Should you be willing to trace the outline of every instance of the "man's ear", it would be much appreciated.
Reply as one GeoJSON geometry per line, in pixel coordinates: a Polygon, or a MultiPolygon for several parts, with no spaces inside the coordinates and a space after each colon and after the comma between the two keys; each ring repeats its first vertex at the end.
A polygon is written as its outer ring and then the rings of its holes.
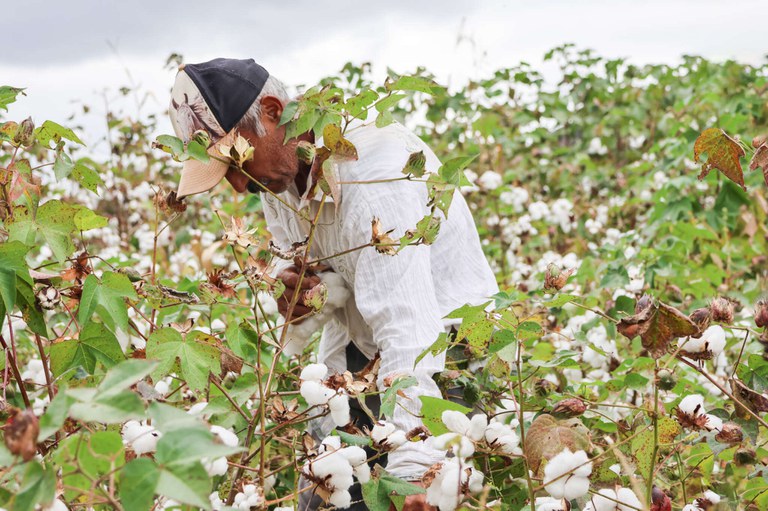
{"type": "Polygon", "coordinates": [[[273,96],[266,96],[261,99],[261,108],[263,120],[268,120],[273,123],[278,124],[281,118],[283,111],[283,104],[279,99],[273,96]]]}

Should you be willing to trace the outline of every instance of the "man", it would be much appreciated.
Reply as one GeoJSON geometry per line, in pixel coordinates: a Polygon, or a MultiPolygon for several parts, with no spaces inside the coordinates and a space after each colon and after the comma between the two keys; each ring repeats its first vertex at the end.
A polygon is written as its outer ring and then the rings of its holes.
{"type": "MultiPolygon", "coordinates": [[[[378,353],[382,356],[377,385],[383,390],[386,378],[398,375],[414,375],[419,384],[406,390],[407,399],[399,399],[392,422],[406,432],[419,425],[420,395],[440,397],[440,392],[430,376],[444,368],[444,355],[424,357],[416,366],[416,358],[453,324],[442,320],[449,312],[467,303],[482,303],[498,291],[495,278],[484,257],[473,219],[464,199],[457,192],[434,244],[408,247],[395,256],[383,255],[370,246],[361,250],[350,250],[370,242],[372,220],[377,217],[385,230],[393,229],[392,238],[401,236],[429,213],[426,184],[412,181],[380,181],[400,177],[409,155],[422,150],[426,156],[426,171],[437,171],[441,163],[424,142],[397,122],[379,129],[370,120],[348,129],[344,136],[356,146],[359,160],[341,163],[337,169],[342,185],[337,205],[327,196],[309,194],[310,166],[299,161],[295,149],[300,140],[315,142],[310,132],[284,143],[285,127],[278,124],[289,99],[282,84],[252,60],[216,59],[207,63],[186,65],[178,73],[172,96],[171,119],[179,137],[187,141],[197,128],[208,131],[214,144],[229,144],[235,132],[246,138],[255,149],[253,159],[243,164],[247,175],[213,158],[207,165],[193,160],[185,163],[178,191],[180,197],[208,191],[224,178],[239,192],[266,190],[262,195],[265,217],[276,244],[284,248],[306,239],[312,225],[294,212],[308,206],[313,217],[320,212],[310,254],[312,259],[323,259],[342,279],[351,297],[336,310],[323,330],[317,358],[333,371],[355,370],[378,353]],[[363,185],[360,181],[379,181],[363,185]]],[[[446,455],[418,441],[389,453],[387,471],[403,479],[417,481],[426,469],[446,455]]],[[[298,269],[286,262],[278,274],[287,287],[279,310],[284,316],[299,282],[298,269]]],[[[427,509],[423,495],[408,497],[405,510],[427,509]]],[[[320,284],[319,276],[305,276],[299,292],[320,284]]],[[[322,438],[330,432],[332,424],[313,424],[313,433],[322,438]]],[[[294,318],[310,311],[300,300],[293,312],[294,318]]]]}

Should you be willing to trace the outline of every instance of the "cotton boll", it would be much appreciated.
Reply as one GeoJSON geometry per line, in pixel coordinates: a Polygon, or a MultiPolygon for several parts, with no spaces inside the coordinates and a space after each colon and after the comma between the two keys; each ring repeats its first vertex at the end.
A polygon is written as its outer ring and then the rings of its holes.
{"type": "Polygon", "coordinates": [[[209,476],[218,476],[226,474],[228,467],[228,463],[226,457],[220,457],[210,461],[207,459],[203,459],[203,464],[209,476]]]}
{"type": "Polygon", "coordinates": [[[218,493],[214,491],[209,495],[209,499],[211,506],[214,511],[220,511],[224,507],[224,503],[221,499],[218,493]]]}
{"type": "Polygon", "coordinates": [[[154,387],[155,391],[162,396],[166,396],[170,390],[170,382],[164,379],[157,382],[154,387]]]}
{"type": "Polygon", "coordinates": [[[370,480],[371,474],[370,466],[366,463],[364,463],[354,467],[353,472],[355,476],[361,484],[365,484],[370,480]]]}
{"type": "Polygon", "coordinates": [[[568,511],[568,506],[560,499],[556,499],[549,497],[537,497],[535,501],[535,507],[537,511],[568,511]]]}
{"type": "Polygon", "coordinates": [[[617,506],[618,511],[633,511],[636,509],[642,509],[643,507],[640,501],[634,492],[634,491],[628,488],[621,488],[616,491],[617,500],[622,503],[617,506]]]}
{"type": "Polygon", "coordinates": [[[322,383],[312,380],[302,382],[300,389],[300,394],[306,401],[309,406],[316,406],[325,404],[335,395],[335,391],[325,386],[322,383]]]}
{"type": "Polygon", "coordinates": [[[696,394],[695,394],[684,397],[678,405],[678,409],[682,412],[687,414],[693,416],[704,413],[703,402],[703,396],[696,394]]]}
{"type": "Polygon", "coordinates": [[[617,495],[615,491],[611,489],[602,489],[595,493],[585,507],[583,511],[615,511],[617,504],[617,495]]]}
{"type": "Polygon", "coordinates": [[[319,381],[323,380],[326,377],[328,370],[326,365],[321,363],[314,363],[306,366],[302,371],[300,375],[300,379],[304,381],[308,381],[312,380],[319,381]]]}
{"type": "Polygon", "coordinates": [[[154,427],[132,420],[125,423],[121,431],[124,445],[131,448],[138,455],[155,451],[158,440],[162,435],[154,427]]]}
{"type": "Polygon", "coordinates": [[[231,447],[235,447],[239,444],[239,440],[236,434],[230,430],[217,425],[212,425],[210,428],[211,433],[217,436],[223,444],[231,447]]]}
{"type": "Polygon", "coordinates": [[[340,451],[341,453],[353,467],[360,465],[365,463],[367,459],[367,455],[364,449],[360,447],[356,446],[349,446],[344,448],[340,451]]]}
{"type": "Polygon", "coordinates": [[[716,416],[709,414],[705,414],[707,421],[706,426],[707,430],[712,431],[718,431],[722,430],[723,426],[723,420],[716,416]]]}
{"type": "Polygon", "coordinates": [[[466,433],[466,436],[471,440],[476,442],[482,440],[486,429],[488,425],[488,421],[486,415],[479,414],[474,416],[470,419],[470,423],[466,433]]]}
{"type": "Polygon", "coordinates": [[[387,437],[387,442],[391,447],[394,450],[400,447],[405,444],[408,440],[407,441],[406,431],[398,430],[393,433],[387,437]]]}
{"type": "Polygon", "coordinates": [[[712,504],[715,505],[719,503],[721,501],[721,497],[717,494],[710,490],[704,491],[703,498],[707,500],[712,504]]]}
{"type": "Polygon", "coordinates": [[[470,425],[470,419],[464,414],[460,412],[452,410],[445,410],[442,414],[441,418],[446,427],[451,431],[463,435],[468,432],[470,425]]]}
{"type": "Polygon", "coordinates": [[[483,473],[478,471],[474,469],[471,469],[471,473],[468,480],[468,488],[471,493],[478,493],[482,491],[483,487],[483,483],[484,477],[483,473]]]}
{"type": "Polygon", "coordinates": [[[589,477],[593,466],[584,450],[572,452],[567,448],[547,462],[544,471],[544,481],[545,489],[552,497],[570,500],[580,497],[588,492],[589,486],[589,477]]]}
{"type": "Polygon", "coordinates": [[[482,188],[486,190],[491,191],[496,189],[503,184],[503,180],[502,176],[498,173],[492,170],[486,170],[477,180],[477,184],[482,188]]]}
{"type": "Polygon", "coordinates": [[[342,509],[350,507],[352,501],[350,492],[346,490],[337,490],[330,494],[329,503],[338,508],[342,509]]]}
{"type": "Polygon", "coordinates": [[[341,427],[346,425],[351,421],[350,413],[350,409],[347,395],[343,393],[338,393],[329,400],[328,403],[330,410],[331,416],[336,426],[341,427]]]}
{"type": "Polygon", "coordinates": [[[471,440],[464,436],[456,433],[447,433],[433,438],[432,441],[432,446],[438,450],[452,450],[455,456],[462,458],[470,457],[474,452],[474,445],[471,440]]]}
{"type": "Polygon", "coordinates": [[[336,436],[329,436],[322,440],[321,444],[322,452],[330,452],[338,450],[341,448],[341,441],[340,437],[336,436]]]}
{"type": "Polygon", "coordinates": [[[191,415],[201,415],[203,411],[204,411],[208,404],[207,402],[201,401],[202,402],[198,402],[191,406],[187,413],[191,415]]]}
{"type": "Polygon", "coordinates": [[[328,292],[327,299],[324,305],[324,309],[337,309],[345,305],[351,295],[342,276],[334,272],[324,272],[319,274],[322,283],[325,284],[328,292]]]}
{"type": "MultiPolygon", "coordinates": [[[[282,353],[289,357],[301,354],[310,343],[312,335],[322,327],[325,323],[320,318],[321,315],[316,315],[305,319],[300,323],[294,323],[288,326],[288,330],[285,336],[285,341],[282,353]]],[[[282,337],[282,330],[286,327],[281,327],[276,333],[278,339],[282,337]]],[[[326,321],[330,318],[325,318],[326,321]]]]}
{"type": "Polygon", "coordinates": [[[726,334],[724,329],[719,325],[713,325],[708,328],[704,332],[699,340],[705,345],[707,350],[712,352],[714,356],[719,355],[725,347],[726,343],[726,334]]]}
{"type": "Polygon", "coordinates": [[[52,503],[44,508],[43,507],[43,511],[69,511],[69,509],[63,501],[57,498],[52,501],[52,503]]]}
{"type": "Polygon", "coordinates": [[[396,426],[392,423],[384,421],[380,421],[375,424],[371,430],[370,435],[373,441],[377,443],[381,443],[388,438],[391,434],[395,432],[396,426]]]}

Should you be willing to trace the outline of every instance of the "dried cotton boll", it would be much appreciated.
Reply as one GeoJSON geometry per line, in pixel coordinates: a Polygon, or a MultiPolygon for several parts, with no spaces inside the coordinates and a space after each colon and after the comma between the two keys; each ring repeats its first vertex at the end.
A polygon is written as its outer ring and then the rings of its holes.
{"type": "Polygon", "coordinates": [[[545,489],[553,498],[563,498],[570,500],[581,497],[589,491],[589,479],[592,469],[592,465],[585,451],[581,450],[573,452],[566,448],[560,453],[548,461],[544,469],[544,481],[545,489]]]}

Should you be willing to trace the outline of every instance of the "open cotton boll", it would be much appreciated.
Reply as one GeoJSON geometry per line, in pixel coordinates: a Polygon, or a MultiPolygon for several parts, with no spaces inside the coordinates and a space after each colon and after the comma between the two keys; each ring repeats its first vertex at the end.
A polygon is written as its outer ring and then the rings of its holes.
{"type": "Polygon", "coordinates": [[[51,504],[43,508],[42,507],[42,511],[69,511],[69,509],[63,501],[57,498],[53,500],[51,504]]]}
{"type": "Polygon", "coordinates": [[[519,446],[520,439],[514,429],[507,425],[500,422],[492,422],[487,426],[485,433],[485,438],[489,445],[499,449],[503,452],[509,454],[518,454],[522,452],[519,446]]]}
{"type": "Polygon", "coordinates": [[[678,409],[682,412],[692,416],[694,416],[705,413],[703,406],[704,399],[702,395],[694,394],[684,397],[678,405],[678,409]]]}
{"type": "Polygon", "coordinates": [[[209,459],[205,458],[201,460],[204,467],[209,476],[213,477],[223,475],[228,471],[228,463],[226,457],[219,457],[210,462],[209,459]]]}
{"type": "Polygon", "coordinates": [[[326,377],[328,370],[326,365],[321,363],[314,363],[306,366],[302,371],[300,375],[300,379],[304,381],[311,381],[309,380],[322,381],[326,377]]]}
{"type": "Polygon", "coordinates": [[[471,440],[476,442],[482,440],[485,434],[486,429],[488,425],[488,421],[486,416],[481,414],[477,414],[470,419],[470,423],[466,433],[466,436],[471,440]]]}
{"type": "Polygon", "coordinates": [[[631,489],[622,487],[616,490],[610,489],[600,489],[597,494],[593,495],[585,507],[583,511],[634,511],[644,509],[639,499],[631,489]]]}
{"type": "Polygon", "coordinates": [[[432,447],[440,451],[451,450],[458,458],[466,458],[473,455],[475,451],[474,443],[468,438],[460,434],[451,432],[432,438],[432,447]]]}
{"type": "Polygon", "coordinates": [[[619,511],[633,511],[637,509],[643,509],[643,506],[634,491],[628,488],[621,488],[616,491],[617,500],[621,502],[616,509],[619,511]]]}
{"type": "Polygon", "coordinates": [[[211,433],[218,437],[221,442],[225,445],[232,447],[237,447],[239,440],[236,434],[230,430],[217,425],[211,425],[210,428],[211,433]]]}
{"type": "Polygon", "coordinates": [[[707,418],[706,429],[710,431],[718,431],[722,430],[723,426],[723,420],[720,418],[711,414],[705,414],[706,418],[707,418]]]}
{"type": "Polygon", "coordinates": [[[502,176],[498,173],[492,170],[487,170],[477,179],[476,183],[482,188],[490,191],[495,189],[502,185],[503,181],[502,176]]]}
{"type": "Polygon", "coordinates": [[[371,438],[375,444],[389,450],[394,450],[404,445],[407,441],[406,433],[404,431],[398,430],[394,424],[384,421],[380,421],[375,424],[372,429],[370,434],[371,438]]]}
{"type": "Polygon", "coordinates": [[[329,402],[329,400],[335,396],[336,392],[317,381],[311,380],[307,381],[302,381],[300,388],[300,393],[309,406],[314,406],[323,405],[329,402]]]}
{"type": "Polygon", "coordinates": [[[134,419],[125,423],[121,431],[123,443],[126,447],[130,447],[137,455],[155,451],[157,443],[162,434],[153,427],[143,422],[139,422],[134,419]]]}
{"type": "Polygon", "coordinates": [[[716,493],[710,490],[708,490],[704,492],[703,497],[705,499],[714,505],[718,504],[721,500],[721,497],[716,493]]]}
{"type": "Polygon", "coordinates": [[[347,490],[336,490],[330,494],[329,503],[338,508],[342,509],[347,508],[351,506],[351,493],[347,490]]]}
{"type": "Polygon", "coordinates": [[[342,276],[334,272],[324,272],[319,274],[320,279],[327,289],[327,298],[323,308],[324,312],[327,309],[337,309],[345,305],[351,295],[342,276]]]}
{"type": "Polygon", "coordinates": [[[449,430],[462,435],[466,435],[470,427],[470,419],[463,413],[453,410],[445,410],[441,416],[442,421],[449,430]]]}
{"type": "Polygon", "coordinates": [[[341,427],[346,425],[351,421],[350,410],[347,394],[343,392],[339,392],[328,401],[328,405],[330,410],[331,416],[336,426],[341,427]]]}
{"type": "Polygon", "coordinates": [[[544,470],[544,481],[545,489],[552,497],[570,500],[581,497],[589,491],[589,479],[592,469],[592,465],[585,451],[581,450],[572,452],[567,448],[549,460],[544,470]]]}
{"type": "MultiPolygon", "coordinates": [[[[322,318],[321,313],[304,319],[301,323],[293,323],[289,326],[286,334],[282,352],[286,356],[290,357],[301,354],[309,346],[312,335],[320,329],[330,317],[322,318]]],[[[282,330],[286,327],[282,326],[276,331],[276,336],[279,340],[283,335],[282,330]]]]}
{"type": "Polygon", "coordinates": [[[551,497],[537,497],[535,501],[535,507],[537,511],[569,511],[570,506],[561,499],[555,499],[551,497]]]}

